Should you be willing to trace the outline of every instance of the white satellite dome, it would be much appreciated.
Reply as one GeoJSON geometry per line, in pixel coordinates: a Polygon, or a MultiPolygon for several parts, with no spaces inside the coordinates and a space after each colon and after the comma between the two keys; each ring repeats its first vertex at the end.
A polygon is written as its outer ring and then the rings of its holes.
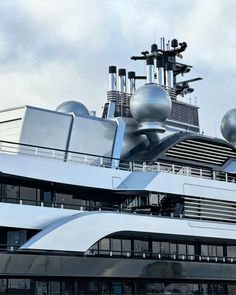
{"type": "Polygon", "coordinates": [[[236,108],[229,110],[224,116],[222,119],[221,124],[221,132],[224,138],[229,142],[235,145],[236,145],[236,108]]]}
{"type": "Polygon", "coordinates": [[[56,111],[66,113],[74,113],[74,115],[81,116],[79,115],[84,115],[88,116],[89,114],[89,112],[85,105],[80,102],[73,100],[68,100],[59,105],[56,109],[56,111]]]}
{"type": "Polygon", "coordinates": [[[172,106],[171,99],[168,93],[164,88],[159,85],[155,84],[146,84],[146,85],[139,87],[131,97],[130,106],[130,110],[133,117],[139,124],[139,131],[145,131],[143,132],[153,131],[164,132],[165,130],[163,124],[166,119],[170,115],[172,106]]]}

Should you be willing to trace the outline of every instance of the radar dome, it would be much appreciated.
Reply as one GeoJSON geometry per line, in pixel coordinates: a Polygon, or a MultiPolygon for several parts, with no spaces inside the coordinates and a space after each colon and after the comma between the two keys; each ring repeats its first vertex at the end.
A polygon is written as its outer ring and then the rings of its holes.
{"type": "Polygon", "coordinates": [[[88,116],[89,114],[89,112],[85,105],[77,101],[71,100],[64,102],[57,107],[56,111],[60,112],[69,113],[74,113],[74,115],[81,116],[79,115],[84,115],[88,116]]]}
{"type": "Polygon", "coordinates": [[[130,105],[130,110],[133,117],[139,124],[139,131],[145,131],[143,132],[153,131],[164,132],[165,130],[163,124],[164,122],[170,114],[172,106],[170,97],[166,90],[162,87],[156,84],[147,84],[142,86],[135,91],[131,98],[130,105]]]}
{"type": "Polygon", "coordinates": [[[236,108],[232,109],[225,114],[221,122],[221,132],[224,138],[229,142],[235,145],[236,145],[236,108]]]}

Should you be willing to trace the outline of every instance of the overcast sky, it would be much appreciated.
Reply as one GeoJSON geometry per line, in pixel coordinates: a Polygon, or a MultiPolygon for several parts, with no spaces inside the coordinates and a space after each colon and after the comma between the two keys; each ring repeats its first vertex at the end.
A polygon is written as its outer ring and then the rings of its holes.
{"type": "Polygon", "coordinates": [[[91,110],[96,110],[99,114],[105,100],[108,83],[107,69],[110,64],[119,67],[125,67],[129,70],[136,70],[139,74],[143,74],[144,65],[129,60],[130,56],[138,53],[149,48],[154,41],[158,43],[161,37],[165,36],[167,40],[174,38],[189,43],[182,61],[194,66],[192,72],[184,77],[188,79],[199,75],[205,80],[192,84],[196,91],[190,96],[197,99],[200,110],[201,130],[212,136],[220,135],[219,127],[222,116],[227,110],[236,107],[236,1],[232,0],[92,0],[0,0],[0,87],[1,109],[26,104],[54,109],[62,102],[68,99],[75,99],[81,101],[91,110]]]}

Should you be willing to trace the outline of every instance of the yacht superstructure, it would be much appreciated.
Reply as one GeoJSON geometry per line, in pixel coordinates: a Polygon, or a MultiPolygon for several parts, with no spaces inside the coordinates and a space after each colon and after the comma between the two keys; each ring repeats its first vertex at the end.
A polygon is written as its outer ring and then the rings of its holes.
{"type": "Polygon", "coordinates": [[[160,48],[154,43],[150,52],[146,51],[130,59],[145,61],[146,74],[142,76],[113,66],[109,66],[109,88],[101,119],[78,101],[65,101],[54,111],[28,106],[0,111],[0,184],[1,188],[0,219],[0,294],[177,294],[235,294],[236,290],[236,140],[236,109],[227,113],[222,121],[222,133],[226,140],[209,137],[200,133],[197,105],[178,99],[195,91],[190,85],[201,78],[178,81],[180,77],[191,71],[191,66],[177,61],[186,49],[188,44],[174,39],[166,45],[162,38],[160,48]]]}

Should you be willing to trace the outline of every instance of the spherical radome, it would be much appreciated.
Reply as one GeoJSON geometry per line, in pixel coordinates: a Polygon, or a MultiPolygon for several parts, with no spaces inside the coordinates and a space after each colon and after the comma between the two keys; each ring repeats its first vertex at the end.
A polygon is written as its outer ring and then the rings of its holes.
{"type": "Polygon", "coordinates": [[[156,84],[148,84],[138,88],[132,96],[131,98],[130,105],[131,114],[136,121],[140,123],[145,122],[158,122],[163,123],[167,118],[170,114],[172,105],[170,96],[162,87],[156,84]]]}
{"type": "Polygon", "coordinates": [[[236,145],[236,108],[234,108],[227,112],[222,119],[221,124],[221,132],[224,138],[229,142],[235,145],[236,145]]]}
{"type": "Polygon", "coordinates": [[[69,100],[64,102],[57,107],[56,111],[66,113],[74,113],[74,114],[79,116],[80,115],[89,115],[89,112],[85,105],[80,102],[72,100],[69,100]]]}

